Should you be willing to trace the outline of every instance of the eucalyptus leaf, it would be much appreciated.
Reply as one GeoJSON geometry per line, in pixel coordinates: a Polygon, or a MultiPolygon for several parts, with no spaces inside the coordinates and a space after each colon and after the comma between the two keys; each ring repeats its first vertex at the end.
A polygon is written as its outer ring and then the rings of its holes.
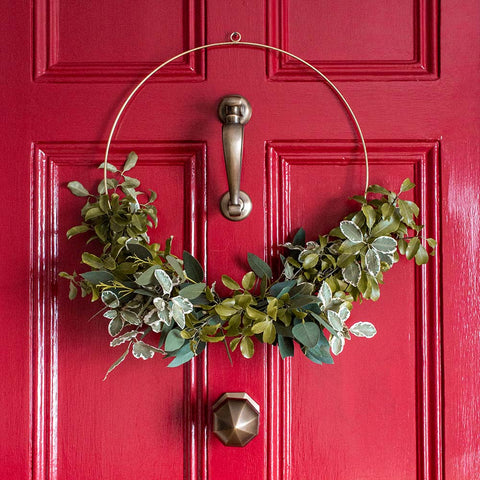
{"type": "Polygon", "coordinates": [[[195,282],[202,282],[204,278],[204,272],[202,267],[198,260],[188,252],[184,250],[183,255],[184,268],[188,277],[195,282]]]}
{"type": "Polygon", "coordinates": [[[303,322],[294,326],[292,330],[295,339],[307,348],[311,348],[315,346],[319,340],[320,336],[320,329],[316,323],[310,322],[303,322]]]}
{"type": "Polygon", "coordinates": [[[190,347],[189,343],[186,343],[177,353],[176,351],[175,358],[169,363],[168,367],[172,368],[183,365],[189,361],[195,356],[190,347]]]}
{"type": "Polygon", "coordinates": [[[268,279],[272,278],[272,271],[269,265],[253,253],[248,253],[247,257],[250,268],[252,269],[259,278],[263,278],[265,275],[268,279]]]}
{"type": "Polygon", "coordinates": [[[278,335],[277,338],[281,357],[284,359],[288,357],[293,357],[294,355],[294,344],[291,338],[282,336],[283,335],[278,335]]]}
{"type": "Polygon", "coordinates": [[[176,329],[172,329],[168,334],[166,338],[165,343],[164,349],[168,352],[172,352],[177,350],[181,348],[184,344],[185,343],[185,339],[181,337],[181,332],[176,329]]]}
{"type": "Polygon", "coordinates": [[[300,228],[296,233],[292,241],[293,245],[305,246],[305,230],[302,228],[300,228]]]}
{"type": "Polygon", "coordinates": [[[191,284],[184,287],[179,291],[179,295],[183,297],[188,299],[193,300],[200,296],[204,291],[206,284],[204,283],[199,283],[195,284],[191,284]]]}

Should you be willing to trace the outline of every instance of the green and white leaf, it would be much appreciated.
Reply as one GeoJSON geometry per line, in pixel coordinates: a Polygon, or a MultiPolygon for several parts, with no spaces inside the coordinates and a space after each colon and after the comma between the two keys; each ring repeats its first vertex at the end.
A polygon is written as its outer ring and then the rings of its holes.
{"type": "Polygon", "coordinates": [[[154,275],[163,290],[165,295],[169,295],[171,292],[173,287],[173,283],[172,280],[168,274],[162,269],[157,269],[154,271],[154,275]]]}
{"type": "Polygon", "coordinates": [[[113,292],[109,290],[103,290],[101,294],[101,299],[104,304],[112,309],[120,306],[120,302],[118,296],[113,292]]]}
{"type": "Polygon", "coordinates": [[[367,269],[368,273],[374,277],[376,277],[380,271],[380,259],[378,254],[375,249],[369,249],[366,254],[365,257],[365,265],[367,269]]]}
{"type": "Polygon", "coordinates": [[[379,252],[387,254],[392,254],[396,251],[397,243],[395,239],[391,237],[387,236],[382,236],[376,238],[372,243],[372,247],[379,252]]]}
{"type": "Polygon", "coordinates": [[[151,358],[153,357],[155,353],[155,349],[151,346],[147,344],[142,341],[139,341],[134,343],[133,347],[132,352],[135,358],[140,359],[146,360],[151,358]]]}
{"type": "Polygon", "coordinates": [[[123,320],[119,317],[116,317],[111,320],[108,326],[108,330],[109,334],[113,337],[117,336],[123,328],[124,324],[123,320]]]}
{"type": "Polygon", "coordinates": [[[368,322],[357,322],[349,328],[349,331],[354,335],[358,337],[363,337],[370,338],[374,336],[377,332],[375,327],[372,323],[368,322]]]}
{"type": "Polygon", "coordinates": [[[344,236],[349,240],[354,243],[358,243],[363,242],[363,235],[361,229],[352,221],[347,220],[340,222],[340,229],[344,236]]]}
{"type": "Polygon", "coordinates": [[[346,267],[342,269],[342,275],[345,281],[350,284],[356,287],[357,286],[360,279],[361,273],[361,269],[360,265],[356,262],[353,262],[346,267]]]}
{"type": "Polygon", "coordinates": [[[327,282],[324,281],[321,286],[319,291],[317,295],[321,302],[324,307],[330,304],[332,300],[332,291],[330,287],[327,282]]]}
{"type": "Polygon", "coordinates": [[[331,350],[334,355],[338,355],[342,352],[345,345],[345,338],[341,335],[337,336],[331,335],[329,339],[331,350]]]}
{"type": "Polygon", "coordinates": [[[327,313],[327,317],[330,324],[337,332],[341,332],[343,329],[343,322],[341,318],[337,312],[328,309],[327,313]]]}
{"type": "Polygon", "coordinates": [[[133,339],[141,333],[140,331],[130,331],[114,339],[110,342],[110,347],[115,347],[133,339]]]}

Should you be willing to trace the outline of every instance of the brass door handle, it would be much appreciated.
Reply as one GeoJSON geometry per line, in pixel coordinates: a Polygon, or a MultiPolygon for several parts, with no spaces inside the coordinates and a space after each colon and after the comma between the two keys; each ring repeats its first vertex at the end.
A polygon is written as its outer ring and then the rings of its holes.
{"type": "Polygon", "coordinates": [[[223,123],[222,134],[224,155],[229,191],[222,196],[220,203],[221,211],[226,218],[233,221],[239,221],[245,218],[250,214],[252,207],[252,202],[248,195],[240,189],[241,173],[243,150],[244,126],[251,118],[252,110],[248,101],[243,97],[239,95],[231,95],[223,98],[218,107],[218,114],[220,119],[223,123]]]}
{"type": "Polygon", "coordinates": [[[243,447],[259,434],[260,411],[260,406],[246,392],[230,392],[222,395],[213,406],[213,431],[224,445],[235,447],[243,447]]]}

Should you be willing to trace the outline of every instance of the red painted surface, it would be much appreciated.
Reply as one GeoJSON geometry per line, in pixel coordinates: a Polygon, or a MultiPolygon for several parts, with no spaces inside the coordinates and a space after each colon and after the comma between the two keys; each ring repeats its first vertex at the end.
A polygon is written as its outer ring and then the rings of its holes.
{"type": "MultiPolygon", "coordinates": [[[[354,2],[273,0],[240,2],[213,0],[88,2],[87,7],[70,0],[33,0],[30,4],[2,2],[1,61],[2,188],[0,305],[2,328],[0,408],[0,478],[46,480],[159,478],[163,479],[300,480],[317,478],[351,480],[469,480],[480,478],[480,359],[478,290],[480,111],[480,5],[474,0],[437,2],[433,0],[354,2]],[[207,356],[182,369],[168,369],[159,357],[147,362],[130,358],[103,383],[104,372],[119,353],[109,347],[106,326],[101,320],[86,321],[98,306],[67,299],[67,284],[57,279],[58,271],[78,268],[83,239],[65,240],[65,230],[78,222],[81,200],[72,197],[64,185],[75,178],[90,186],[98,180],[105,142],[117,109],[141,75],[178,51],[208,41],[221,41],[237,29],[245,40],[271,43],[304,56],[337,81],[361,122],[371,157],[371,181],[395,188],[407,175],[416,182],[415,199],[420,204],[427,235],[440,239],[439,257],[421,269],[403,261],[388,273],[379,302],[356,306],[353,319],[373,321],[380,333],[372,340],[354,339],[332,366],[315,366],[300,356],[283,363],[276,350],[256,343],[256,356],[248,362],[235,352],[233,368],[221,346],[210,348],[207,356]],[[260,434],[244,448],[226,448],[210,433],[211,405],[226,391],[247,391],[262,407],[260,434]]],[[[159,74],[135,97],[121,123],[110,161],[117,164],[133,148],[141,156],[137,172],[145,187],[157,190],[160,225],[152,236],[160,242],[173,233],[177,253],[189,248],[205,263],[210,282],[227,272],[236,279],[246,270],[247,251],[275,261],[276,246],[303,225],[311,238],[332,228],[353,205],[346,197],[362,192],[364,174],[359,147],[350,121],[331,91],[291,60],[238,45],[186,57],[159,74]],[[224,219],[218,208],[219,197],[227,190],[217,106],[222,96],[232,93],[243,94],[253,106],[253,117],[246,127],[242,185],[255,205],[249,219],[235,224],[224,219]]]]}

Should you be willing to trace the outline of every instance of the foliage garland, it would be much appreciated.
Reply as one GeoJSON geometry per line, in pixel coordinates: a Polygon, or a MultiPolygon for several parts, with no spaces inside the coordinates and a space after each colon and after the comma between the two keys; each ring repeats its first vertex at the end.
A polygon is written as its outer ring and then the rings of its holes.
{"type": "Polygon", "coordinates": [[[208,343],[224,342],[229,356],[238,346],[244,357],[251,358],[254,353],[253,337],[264,343],[278,345],[282,359],[294,355],[294,343],[298,343],[305,356],[317,364],[333,364],[331,353],[338,355],[352,335],[370,338],[377,333],[371,322],[360,322],[347,326],[353,302],[365,299],[378,300],[384,272],[390,269],[402,254],[409,260],[415,258],[417,265],[425,264],[435,252],[436,241],[428,237],[429,254],[420,237],[423,226],[415,223],[420,208],[413,202],[399,198],[401,194],[416,187],[408,178],[403,182],[398,194],[378,185],[371,185],[364,196],[353,196],[362,208],[346,216],[339,226],[314,241],[305,242],[305,232],[301,228],[290,242],[283,245],[289,254],[280,256],[283,268],[280,278],[274,279],[270,266],[253,253],[248,254],[249,271],[239,283],[227,275],[222,275],[222,282],[233,294],[222,299],[215,291],[215,283],[207,286],[201,264],[185,250],[182,260],[171,253],[172,237],[167,240],[163,249],[160,244],[149,242],[148,229],[157,226],[156,194],[152,189],[148,195],[138,190],[141,181],[125,174],[134,167],[139,157],[131,151],[121,171],[108,162],[105,168],[114,175],[98,185],[98,194],[92,194],[78,181],[69,182],[68,187],[75,196],[88,198],[81,212],[83,223],[68,230],[67,237],[87,232],[93,234],[86,243],[95,240],[104,248],[99,256],[85,251],[81,261],[91,269],[82,274],[61,272],[60,276],[70,280],[69,298],[73,300],[80,288],[82,297],[90,295],[92,301],[101,300],[105,306],[99,313],[109,320],[108,330],[112,338],[111,347],[127,344],[126,350],[110,367],[106,376],[125,359],[130,351],[135,358],[149,359],[156,353],[173,358],[168,367],[182,365],[201,353],[208,343]],[[379,194],[369,200],[366,193],[379,194]],[[146,203],[139,203],[139,198],[147,197],[146,203]]]}

